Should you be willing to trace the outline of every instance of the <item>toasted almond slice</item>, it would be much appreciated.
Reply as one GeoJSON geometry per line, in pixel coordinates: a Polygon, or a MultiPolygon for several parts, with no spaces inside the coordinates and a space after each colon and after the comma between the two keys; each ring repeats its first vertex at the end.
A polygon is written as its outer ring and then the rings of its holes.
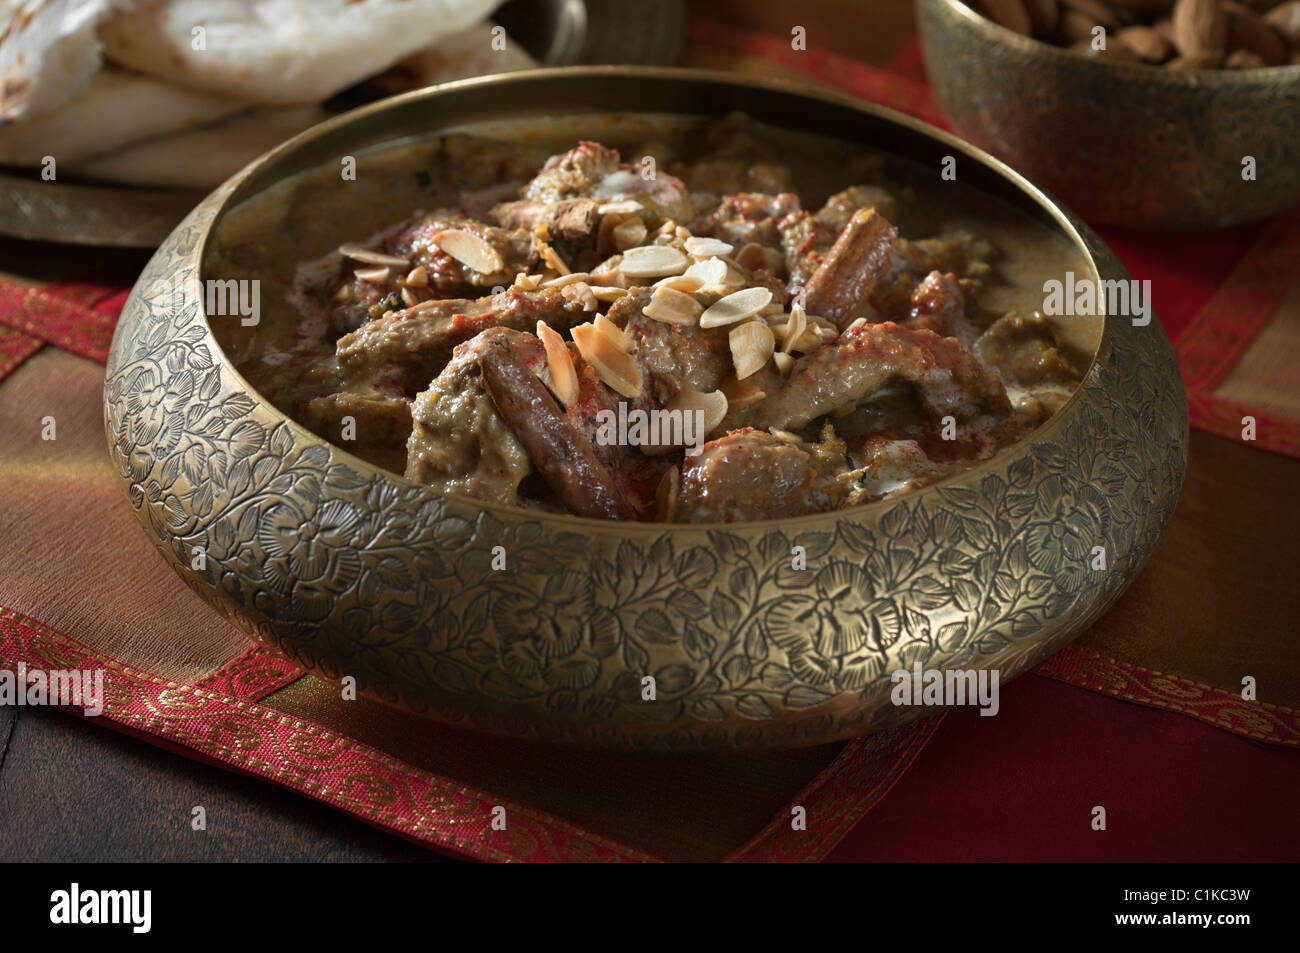
{"type": "Polygon", "coordinates": [[[603,216],[597,231],[596,250],[598,254],[607,255],[615,250],[613,235],[613,230],[627,218],[624,214],[612,213],[603,216]]]}
{"type": "Polygon", "coordinates": [[[769,427],[769,431],[772,435],[784,440],[800,443],[801,439],[798,435],[791,432],[773,427],[769,427]]]}
{"type": "Polygon", "coordinates": [[[807,326],[806,313],[800,303],[796,302],[792,304],[790,315],[784,330],[782,351],[788,354],[793,349],[793,345],[802,335],[807,326]]]}
{"type": "Polygon", "coordinates": [[[640,246],[646,239],[647,231],[643,220],[639,217],[631,217],[613,227],[611,237],[613,247],[621,252],[634,247],[640,246]]]}
{"type": "MultiPolygon", "coordinates": [[[[669,428],[668,437],[680,437],[679,443],[643,444],[639,448],[645,455],[656,456],[671,452],[685,444],[686,430],[685,415],[692,415],[690,430],[702,443],[704,438],[721,424],[727,412],[728,404],[726,396],[719,390],[703,393],[687,384],[662,408],[670,413],[681,412],[681,429],[673,433],[671,423],[660,426],[669,428]]],[[[663,437],[665,432],[662,428],[656,436],[663,437]]]]}
{"type": "Polygon", "coordinates": [[[604,383],[619,394],[628,398],[640,396],[643,380],[639,367],[630,355],[619,347],[612,338],[600,331],[594,324],[587,323],[570,328],[570,333],[582,356],[595,370],[604,383]]]}
{"type": "Polygon", "coordinates": [[[866,317],[859,317],[851,322],[845,329],[845,332],[851,331],[864,326],[868,323],[866,317]]]}
{"type": "Polygon", "coordinates": [[[643,206],[638,202],[634,200],[621,200],[606,203],[598,206],[597,210],[598,214],[605,215],[624,215],[635,214],[643,210],[643,206]]]}
{"type": "Polygon", "coordinates": [[[729,332],[728,339],[737,378],[742,381],[762,368],[773,355],[775,347],[775,337],[771,329],[764,323],[757,321],[749,321],[735,327],[729,332]]]}
{"type": "Polygon", "coordinates": [[[598,311],[599,303],[592,289],[584,282],[580,281],[560,287],[561,294],[565,299],[579,304],[584,311],[598,311]]]}
{"type": "Polygon", "coordinates": [[[651,245],[630,248],[623,253],[620,270],[624,276],[634,278],[650,278],[681,274],[687,269],[688,263],[686,256],[678,249],[668,246],[651,245]]]}
{"type": "Polygon", "coordinates": [[[432,241],[447,254],[462,264],[479,274],[488,275],[500,272],[504,267],[504,263],[499,252],[483,238],[471,232],[454,229],[441,231],[433,236],[432,241]]]}
{"type": "Polygon", "coordinates": [[[572,272],[567,274],[563,274],[551,279],[541,282],[541,287],[561,287],[574,283],[587,281],[590,276],[585,272],[572,272]]]}
{"type": "Polygon", "coordinates": [[[773,360],[779,372],[787,377],[794,367],[795,359],[788,353],[778,351],[773,354],[773,360]]]}
{"type": "Polygon", "coordinates": [[[655,290],[644,310],[646,316],[666,324],[681,326],[693,325],[703,311],[702,307],[692,295],[668,286],[658,286],[655,290]]]}
{"type": "Polygon", "coordinates": [[[404,282],[407,286],[424,288],[428,286],[428,278],[426,268],[421,265],[411,270],[405,277],[404,282]]]}
{"type": "Polygon", "coordinates": [[[692,279],[698,282],[698,290],[710,290],[721,286],[727,281],[728,273],[728,266],[722,258],[712,257],[692,264],[686,271],[682,277],[692,279]]]}
{"type": "Polygon", "coordinates": [[[539,251],[540,256],[547,265],[561,275],[566,275],[570,273],[570,269],[560,256],[554,250],[549,244],[542,244],[539,251]]]}
{"type": "Polygon", "coordinates": [[[342,284],[334,295],[334,301],[341,303],[345,303],[351,299],[353,295],[353,287],[349,284],[342,284]]]}
{"type": "Polygon", "coordinates": [[[615,286],[590,286],[593,294],[598,301],[605,302],[614,302],[630,293],[628,289],[615,286]]]}
{"type": "Polygon", "coordinates": [[[765,392],[752,380],[739,380],[733,375],[724,381],[721,388],[728,400],[730,408],[743,409],[762,401],[766,396],[765,392]]]}
{"type": "Polygon", "coordinates": [[[382,283],[387,281],[390,275],[390,269],[386,267],[358,270],[354,272],[355,276],[360,280],[372,283],[382,283]]]}
{"type": "Polygon", "coordinates": [[[656,231],[656,238],[671,238],[677,235],[678,226],[676,222],[672,220],[666,220],[656,231]]]}
{"type": "Polygon", "coordinates": [[[400,291],[401,298],[408,307],[412,307],[419,303],[420,299],[407,287],[403,286],[400,291]]]}
{"type": "Polygon", "coordinates": [[[603,314],[598,314],[594,321],[594,325],[599,331],[607,336],[623,351],[630,354],[634,351],[635,345],[631,337],[607,316],[603,314]]]}
{"type": "Polygon", "coordinates": [[[728,409],[728,401],[726,395],[720,390],[701,392],[686,384],[667,405],[667,410],[698,411],[703,413],[703,425],[700,435],[706,435],[718,427],[725,417],[728,409]]]}
{"type": "Polygon", "coordinates": [[[685,240],[684,246],[687,253],[692,256],[700,259],[721,256],[728,256],[732,254],[734,246],[715,238],[693,236],[685,240]]]}
{"type": "Polygon", "coordinates": [[[345,257],[367,264],[397,267],[406,267],[410,265],[408,258],[385,253],[355,245],[348,244],[339,247],[338,252],[345,257]]]}
{"type": "Polygon", "coordinates": [[[772,301],[772,291],[764,286],[741,289],[720,299],[703,312],[700,318],[700,327],[707,328],[721,327],[741,321],[756,314],[772,301]]]}
{"type": "Polygon", "coordinates": [[[549,386],[566,408],[576,401],[579,393],[579,385],[571,354],[565,342],[559,334],[543,321],[539,320],[536,329],[537,336],[543,343],[547,359],[549,374],[549,386]]]}
{"type": "Polygon", "coordinates": [[[661,279],[653,283],[651,287],[655,289],[666,288],[691,294],[701,290],[701,282],[696,278],[684,275],[672,276],[661,279]]]}
{"type": "Polygon", "coordinates": [[[532,275],[521,272],[516,275],[513,287],[525,291],[536,290],[542,285],[542,277],[539,275],[532,275]]]}

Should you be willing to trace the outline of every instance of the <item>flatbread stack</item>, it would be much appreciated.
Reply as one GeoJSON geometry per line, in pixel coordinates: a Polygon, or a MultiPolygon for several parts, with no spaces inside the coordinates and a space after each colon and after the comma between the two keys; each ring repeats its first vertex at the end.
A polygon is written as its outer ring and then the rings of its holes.
{"type": "Polygon", "coordinates": [[[53,156],[60,171],[110,182],[138,185],[201,188],[213,187],[264,151],[325,118],[324,100],[364,80],[375,79],[377,89],[394,92],[467,76],[525,68],[536,64],[511,37],[504,40],[486,18],[501,0],[0,0],[0,165],[38,166],[53,156]]]}

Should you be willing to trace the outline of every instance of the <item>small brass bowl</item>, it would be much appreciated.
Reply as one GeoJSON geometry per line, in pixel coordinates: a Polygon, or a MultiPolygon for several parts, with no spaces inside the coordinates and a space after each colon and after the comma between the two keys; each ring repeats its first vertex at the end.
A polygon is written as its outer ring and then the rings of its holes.
{"type": "Polygon", "coordinates": [[[1213,227],[1264,220],[1300,202],[1300,66],[1242,70],[1170,70],[1137,64],[1100,62],[1006,30],[958,0],[916,0],[917,20],[928,72],[938,102],[959,134],[1005,161],[1091,223],[1149,228],[1213,227]],[[1255,179],[1243,179],[1244,158],[1253,156],[1255,179]]]}
{"type": "Polygon", "coordinates": [[[797,519],[708,526],[618,523],[547,514],[438,493],[372,466],[300,427],[250,387],[222,348],[223,327],[203,314],[199,280],[217,227],[237,204],[290,176],[369,148],[487,118],[526,122],[564,110],[596,121],[612,113],[714,116],[736,109],[772,125],[826,134],[910,157],[938,170],[944,155],[958,155],[966,182],[1024,210],[1079,250],[1100,279],[1127,280],[1123,267],[1085,226],[1004,165],[957,139],[887,110],[815,88],[696,71],[596,67],[532,72],[457,83],[401,96],[326,122],[265,155],[209,196],[171,235],[144,270],[123,311],[107,366],[105,420],[110,453],[136,515],[167,560],[191,587],[266,646],[325,678],[355,677],[359,688],[382,700],[496,733],[615,747],[795,746],[855,736],[927,711],[890,704],[891,672],[914,666],[998,671],[1004,682],[1076,637],[1118,597],[1144,564],[1175,507],[1186,461],[1187,411],[1176,362],[1160,326],[1106,316],[1094,362],[1069,402],[1037,431],[982,465],[901,499],[797,519]],[[1104,547],[1106,571],[1090,571],[1086,554],[1104,547]],[[498,545],[507,553],[506,569],[492,568],[498,545]],[[793,548],[801,546],[807,569],[794,567],[793,548]],[[654,677],[655,699],[647,699],[645,677],[654,677]]]}

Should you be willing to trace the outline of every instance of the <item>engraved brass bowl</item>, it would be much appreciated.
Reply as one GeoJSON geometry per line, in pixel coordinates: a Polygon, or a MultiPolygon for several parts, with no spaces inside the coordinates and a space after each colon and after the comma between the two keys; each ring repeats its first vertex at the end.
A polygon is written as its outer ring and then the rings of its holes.
{"type": "Polygon", "coordinates": [[[107,443],[131,506],[167,560],[192,588],[267,647],[327,679],[351,675],[371,697],[489,732],[584,744],[629,747],[795,746],[859,735],[926,711],[890,704],[890,672],[919,663],[928,668],[997,669],[1005,681],[1075,638],[1117,598],[1144,564],[1175,507],[1186,461],[1187,413],[1176,363],[1161,327],[1106,317],[1098,353],[1076,395],[1038,431],[981,466],[901,499],[800,519],[708,526],[628,524],[543,514],[434,492],[372,466],[306,431],[252,390],[233,366],[199,305],[198,282],[215,226],[234,205],[287,176],[385,142],[479,118],[548,116],[562,103],[576,112],[717,115],[736,108],[765,123],[833,135],[914,158],[938,170],[943,155],[959,155],[966,181],[1025,210],[1085,253],[1102,279],[1128,279],[1119,262],[1083,224],[1001,163],[930,126],[843,95],[789,84],[692,71],[596,67],[527,73],[455,84],[402,96],[326,122],[271,152],[210,195],[165,242],[137,281],[115,334],[105,385],[107,443]],[[1109,554],[1107,571],[1091,571],[1079,557],[1100,544],[1109,554]],[[189,303],[150,290],[179,280],[189,303]],[[805,547],[807,569],[791,568],[794,546],[805,547]],[[645,675],[655,676],[656,700],[642,700],[645,675]],[[495,546],[506,548],[507,569],[491,568],[495,546]]]}
{"type": "Polygon", "coordinates": [[[983,17],[960,0],[916,0],[917,21],[930,79],[938,102],[959,134],[1001,159],[1091,223],[1137,227],[1212,227],[1263,220],[1300,202],[1300,164],[1295,157],[1300,138],[1300,65],[1247,70],[1171,70],[1136,64],[1099,62],[1012,32],[983,17]],[[1243,179],[1243,157],[1255,158],[1255,180],[1243,179]]]}

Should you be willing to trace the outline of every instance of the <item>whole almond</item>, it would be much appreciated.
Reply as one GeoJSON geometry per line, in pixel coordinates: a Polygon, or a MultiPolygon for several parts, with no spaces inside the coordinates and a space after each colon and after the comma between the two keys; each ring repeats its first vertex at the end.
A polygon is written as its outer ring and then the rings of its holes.
{"type": "Polygon", "coordinates": [[[1224,60],[1224,69],[1249,69],[1262,68],[1267,65],[1261,57],[1249,50],[1241,49],[1232,52],[1224,60]]]}
{"type": "Polygon", "coordinates": [[[981,0],[981,5],[988,18],[1003,27],[1024,36],[1032,36],[1032,26],[1029,14],[1022,0],[981,0]]]}
{"type": "Polygon", "coordinates": [[[1278,32],[1269,24],[1245,7],[1231,0],[1225,0],[1221,3],[1227,26],[1228,49],[1248,51],[1254,54],[1266,65],[1281,65],[1287,61],[1287,48],[1278,32]]]}
{"type": "Polygon", "coordinates": [[[1086,57],[1111,62],[1129,62],[1138,63],[1142,61],[1138,53],[1116,36],[1111,36],[1103,49],[1095,49],[1090,41],[1086,40],[1077,43],[1068,48],[1072,51],[1086,57]]]}
{"type": "Polygon", "coordinates": [[[1093,18],[1073,9],[1063,8],[1057,26],[1055,35],[1059,43],[1064,46],[1071,46],[1079,42],[1093,40],[1093,31],[1098,25],[1093,18]]]}
{"type": "Polygon", "coordinates": [[[1174,43],[1180,53],[1186,56],[1197,53],[1210,54],[1222,57],[1226,50],[1226,18],[1217,0],[1177,0],[1172,17],[1174,43]]]}
{"type": "Polygon", "coordinates": [[[1280,33],[1293,50],[1300,50],[1300,0],[1289,0],[1275,7],[1264,16],[1264,20],[1280,33]]]}
{"type": "Polygon", "coordinates": [[[1214,54],[1204,53],[1194,53],[1176,57],[1164,64],[1165,68],[1179,70],[1214,69],[1221,65],[1223,58],[1214,54]]]}
{"type": "Polygon", "coordinates": [[[1143,61],[1154,63],[1159,63],[1170,57],[1173,51],[1172,44],[1152,27],[1135,25],[1124,28],[1117,32],[1116,38],[1134,50],[1143,61]]]}
{"type": "Polygon", "coordinates": [[[1108,32],[1119,28],[1121,22],[1114,9],[1101,0],[1061,0],[1062,5],[1068,9],[1076,11],[1090,18],[1093,25],[1099,25],[1105,27],[1108,32]]]}
{"type": "Polygon", "coordinates": [[[1025,6],[1030,18],[1033,34],[1040,37],[1047,37],[1051,35],[1057,24],[1060,12],[1057,0],[1025,0],[1025,6]]]}

